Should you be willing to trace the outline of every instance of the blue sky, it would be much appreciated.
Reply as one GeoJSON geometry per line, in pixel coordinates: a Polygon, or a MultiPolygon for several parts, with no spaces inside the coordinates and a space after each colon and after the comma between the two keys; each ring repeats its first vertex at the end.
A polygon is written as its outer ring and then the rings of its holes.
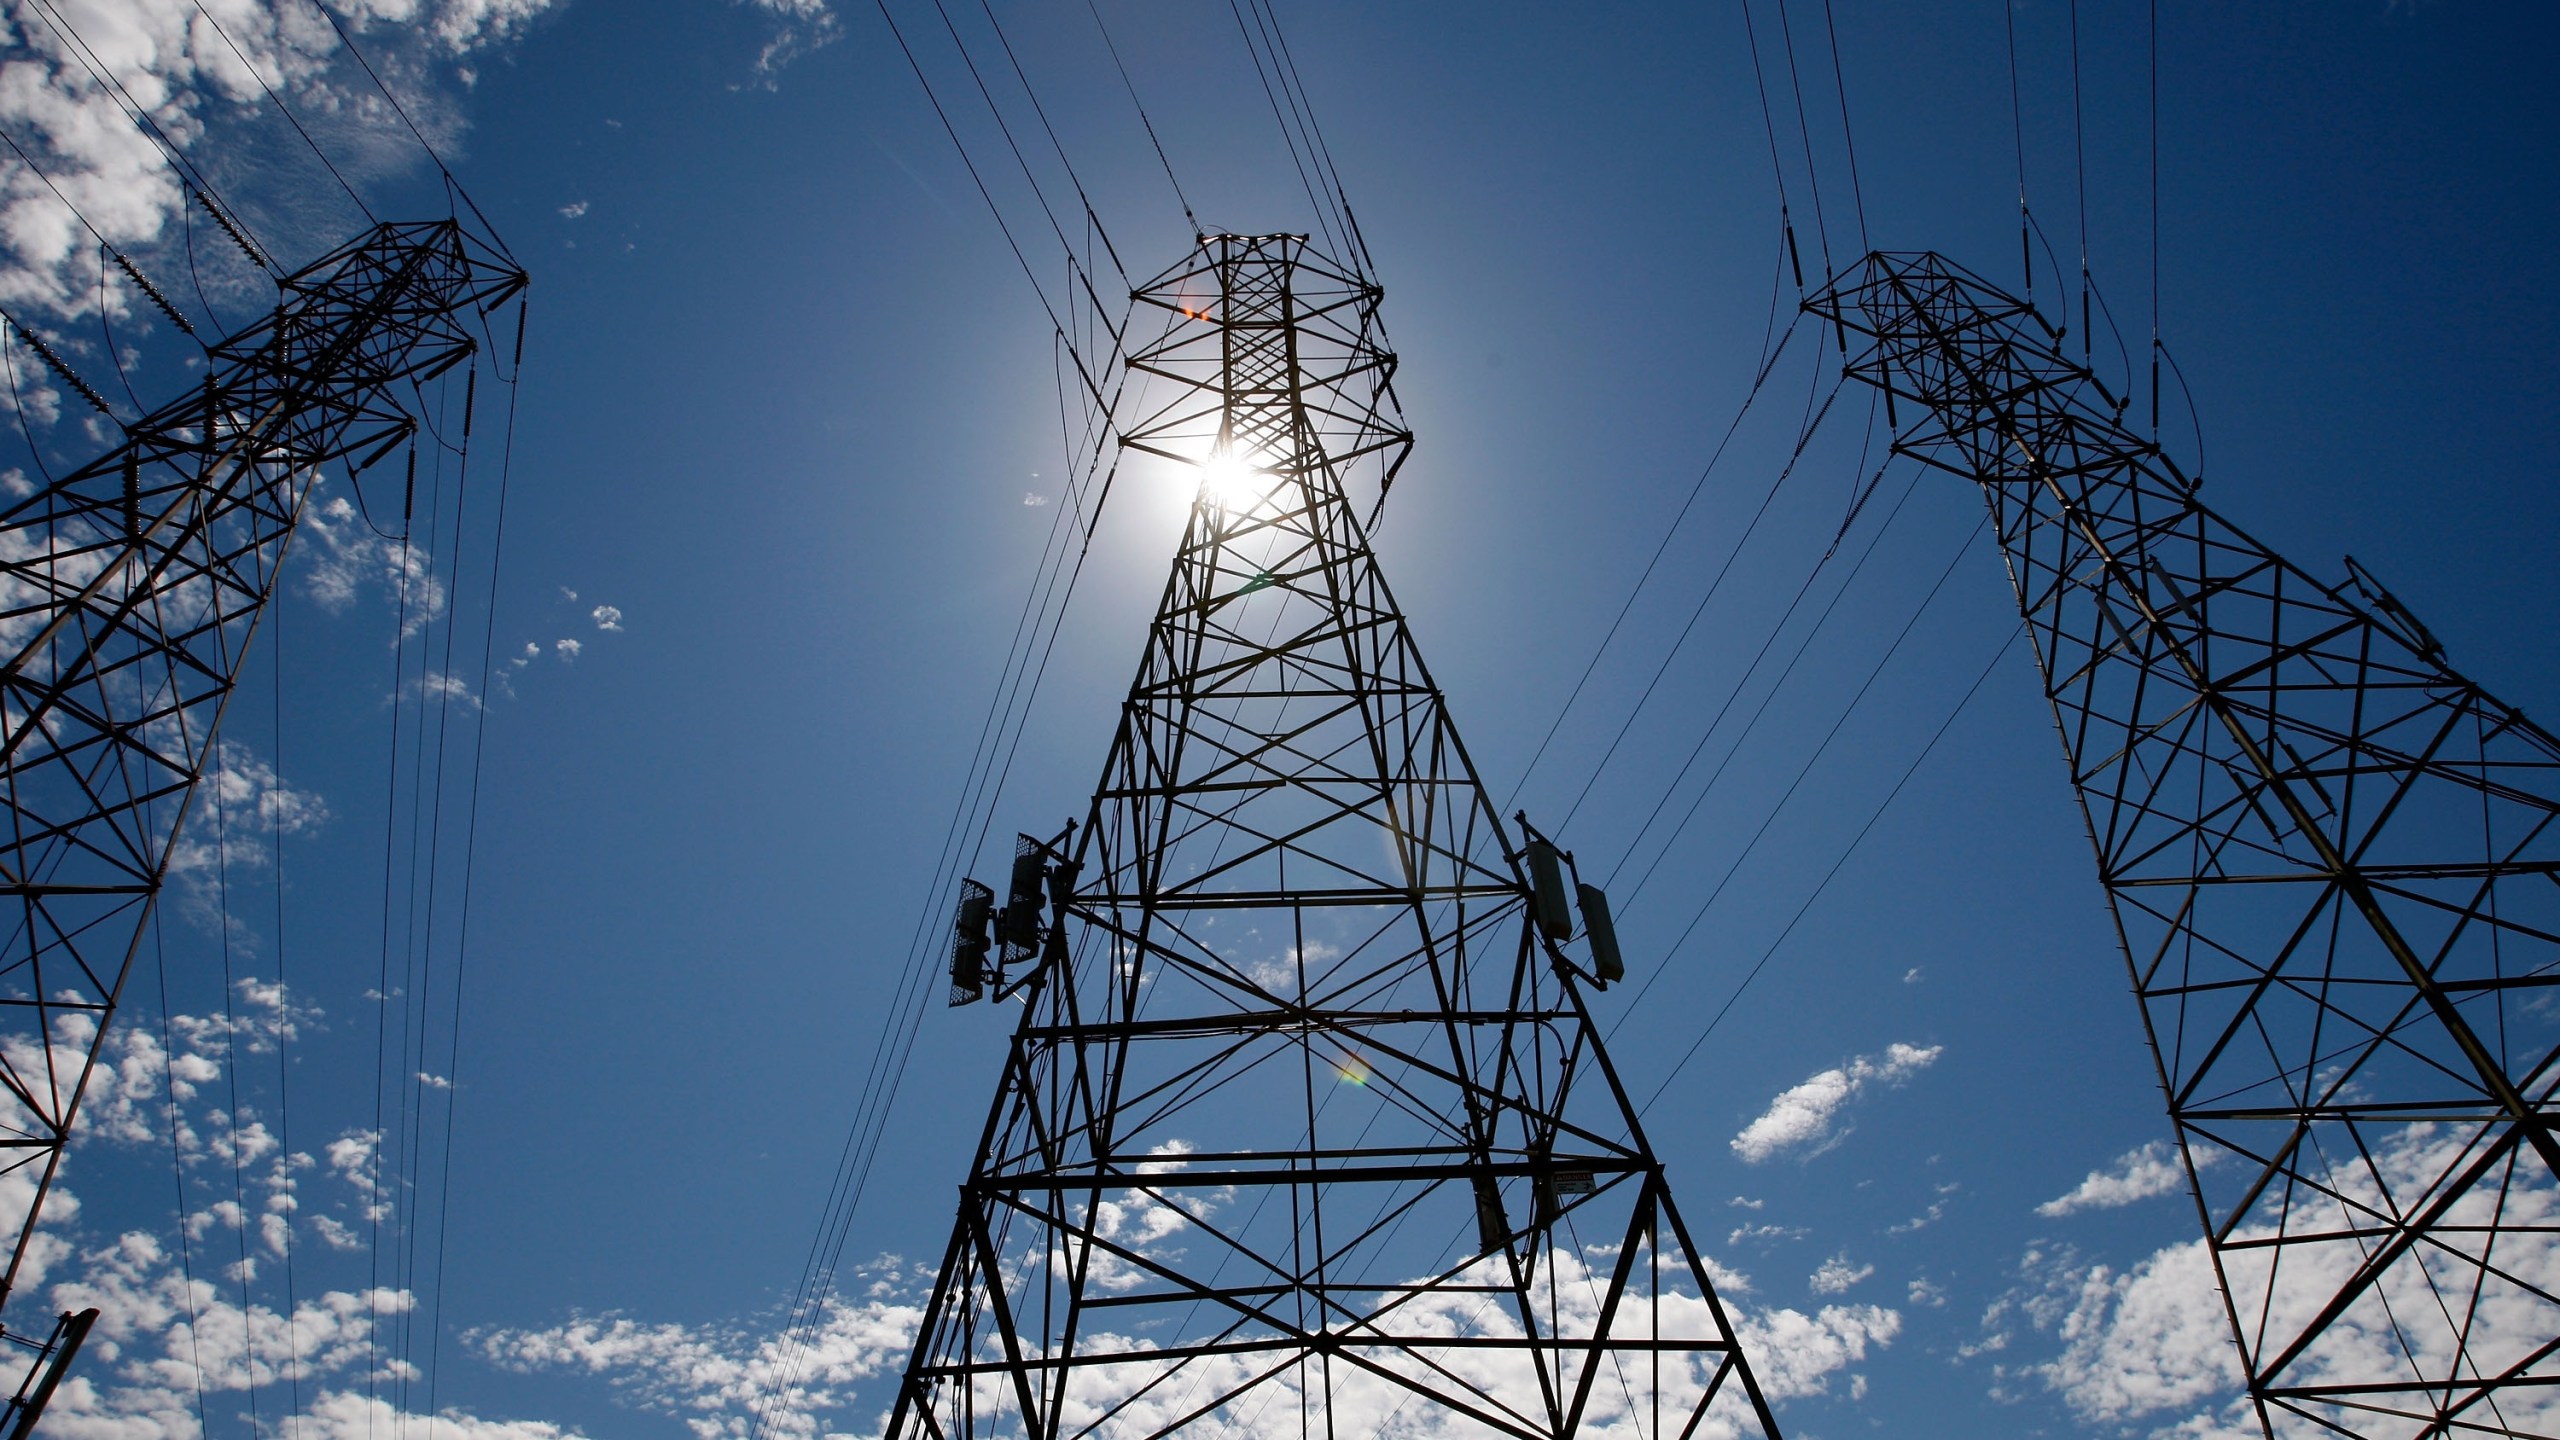
{"type": "MultiPolygon", "coordinates": [[[[485,693],[486,751],[457,1084],[439,1285],[434,1400],[495,1437],[734,1434],[735,1385],[799,1273],[979,719],[1062,488],[1048,325],[876,10],[809,0],[376,4],[359,13],[535,282],[494,633],[506,683],[485,693]]],[[[1651,1094],[1764,952],[1773,957],[1647,1114],[1695,1233],[1747,1285],[1743,1312],[1799,1314],[1795,1435],[2213,1431],[2224,1417],[2217,1314],[2180,1307],[2194,1212],[2141,1155],[2168,1133],[2050,722],[2023,647],[2009,650],[1801,922],[1789,923],[2016,625],[1974,493],[1892,471],[1779,639],[1782,661],[1844,580],[1846,593],[1641,893],[1653,841],[1613,884],[1638,982],[1596,1002],[1636,1094],[1651,1094]]],[[[1777,270],[1778,196],[1738,8],[1303,3],[1279,11],[1378,268],[1416,444],[1378,550],[1489,785],[1608,871],[1728,692],[1743,697],[1701,762],[1721,757],[1779,661],[1742,677],[1850,507],[1866,403],[1847,392],[1578,810],[1575,797],[1764,497],[1823,376],[1800,335],[1678,530],[1664,534],[1752,383],[1777,270]],[[1527,783],[1522,772],[1657,544],[1663,562],[1527,783]]],[[[2560,713],[2553,536],[2553,20],[2528,5],[2160,5],[2159,316],[2189,383],[2212,502],[2319,574],[2352,551],[2427,620],[2463,668],[2534,715],[2560,713]]],[[[363,1213],[328,1144],[369,1123],[394,593],[377,554],[346,523],[299,546],[285,591],[282,779],[286,885],[292,1057],[204,1038],[201,1063],[271,1115],[275,1076],[292,1075],[300,1298],[371,1283],[363,1250],[332,1251],[317,1220],[363,1213]]],[[[2001,8],[1834,2],[1868,236],[2017,281],[2017,170],[2001,8]]],[[[85,1363],[64,1435],[191,1434],[200,1356],[134,1298],[163,1293],[178,1220],[231,1196],[229,1165],[99,1133],[75,1154],[56,1282],[121,1286],[132,1329],[85,1363]]],[[[1182,512],[1171,482],[1135,473],[1115,492],[995,821],[997,837],[1082,813],[1182,512]]],[[[1100,6],[1195,210],[1218,229],[1304,229],[1312,220],[1225,6],[1118,0],[1100,6]]],[[[997,1013],[928,1014],[846,1259],[899,1257],[848,1315],[847,1355],[896,1358],[895,1309],[943,1241],[1004,1040],[997,1013]]],[[[1132,273],[1153,274],[1188,245],[1181,213],[1081,6],[995,6],[1132,273]]],[[[2080,6],[2081,135],[2091,266],[2138,356],[2152,302],[2145,6],[2080,6]]],[[[280,127],[156,52],[279,246],[310,255],[352,223],[280,127]]],[[[2016,7],[2030,199],[2068,264],[2079,236],[2068,6],[2033,0],[2016,7]]],[[[1833,93],[1807,76],[1827,238],[1798,156],[1786,177],[1809,272],[1858,248],[1833,93]]],[[[440,208],[431,172],[356,110],[321,131],[381,213],[440,208]]],[[[221,928],[201,909],[166,924],[173,1010],[215,1015],[221,928]]],[[[232,903],[239,975],[274,978],[273,879],[256,868],[232,903]]],[[[302,1404],[352,1434],[376,1351],[310,1364],[302,1404]]],[[[218,1356],[205,1410],[219,1434],[276,1425],[292,1383],[230,1388],[218,1356]]],[[[888,1390],[878,1374],[844,1385],[825,1432],[872,1435],[888,1390]]],[[[357,96],[362,79],[319,50],[287,97],[357,96]]],[[[278,754],[262,696],[234,718],[245,770],[278,754]]],[[[486,557],[467,550],[448,623],[476,623],[486,557]]],[[[243,1250],[218,1215],[186,1253],[207,1274],[243,1250]]],[[[1827,63],[1818,7],[1797,7],[1799,58],[1827,63]]],[[[282,1303],[273,1263],[221,1302],[282,1303]]],[[[912,37],[932,35],[931,7],[892,6],[912,37]]],[[[946,99],[966,80],[919,46],[946,99]]],[[[2174,394],[2170,443],[2196,458],[2174,394]]]]}

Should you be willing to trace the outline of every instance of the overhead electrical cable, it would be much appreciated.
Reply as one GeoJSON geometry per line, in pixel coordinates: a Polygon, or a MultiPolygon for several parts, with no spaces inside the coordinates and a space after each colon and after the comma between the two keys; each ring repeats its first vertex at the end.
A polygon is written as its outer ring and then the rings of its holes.
{"type": "Polygon", "coordinates": [[[441,1415],[437,1394],[446,1256],[451,1230],[451,1189],[458,1104],[463,1092],[461,1050],[482,783],[485,766],[488,707],[485,703],[494,661],[494,636],[503,559],[527,308],[520,299],[511,370],[500,377],[507,387],[484,613],[478,692],[484,702],[473,707],[472,755],[468,786],[445,1073],[448,1082],[442,1148],[445,1160],[439,1180],[439,1219],[431,1287],[434,1307],[428,1323],[429,1362],[426,1368],[426,1414],[441,1415]]]}
{"type": "Polygon", "coordinates": [[[1856,152],[1836,27],[1831,0],[1823,0],[1824,15],[1840,112],[1844,145],[1852,186],[1852,194],[1859,227],[1861,254],[1871,250],[1856,152]]]}
{"type": "MultiPolygon", "coordinates": [[[[1643,876],[1612,906],[1613,916],[1628,915],[1646,885],[1749,738],[1774,699],[1786,685],[1903,510],[1900,501],[1878,527],[1761,698],[1758,705],[1681,818],[1667,834],[1643,876]]],[[[1814,565],[1740,675],[1729,688],[1694,745],[1670,779],[1646,819],[1603,880],[1604,887],[1614,887],[1618,875],[1634,860],[1646,837],[1754,677],[1825,569],[1831,553],[1827,551],[1814,565]]],[[[1923,472],[1916,472],[1901,501],[1907,502],[1923,472]]]]}
{"type": "MultiPolygon", "coordinates": [[[[440,666],[430,666],[431,639],[421,643],[419,695],[420,727],[412,791],[427,798],[424,806],[412,801],[411,875],[413,898],[418,888],[419,855],[424,853],[424,917],[417,921],[416,960],[412,989],[414,1047],[405,1042],[401,1068],[411,1099],[404,1122],[407,1133],[406,1189],[411,1215],[400,1236],[402,1288],[414,1294],[418,1287],[418,1245],[427,1221],[425,1206],[429,1191],[425,1145],[431,1080],[427,1062],[433,1013],[436,920],[440,895],[446,765],[454,691],[454,648],[460,627],[451,602],[461,591],[470,487],[469,442],[476,399],[477,360],[475,356],[464,385],[463,443],[456,458],[455,497],[440,666]],[[433,762],[428,764],[424,712],[432,694],[436,712],[433,762]],[[421,809],[425,814],[423,846],[419,838],[421,809]]],[[[415,1363],[417,1306],[412,1305],[401,1315],[405,1391],[422,1372],[415,1363]]],[[[441,542],[441,464],[431,507],[429,549],[441,542]]],[[[450,1153],[439,1152],[435,1168],[450,1175],[450,1153]]],[[[433,1219],[441,1236],[445,1220],[440,1208],[433,1219]]],[[[450,1107],[450,1075],[440,1078],[450,1107]]],[[[437,1184],[434,1194],[450,1193],[437,1184]]]]}
{"type": "MultiPolygon", "coordinates": [[[[222,1032],[221,1063],[226,1101],[221,1117],[222,1140],[229,1155],[237,1265],[232,1269],[238,1284],[244,1329],[255,1309],[252,1282],[256,1270],[250,1257],[245,1147],[240,1132],[243,1111],[239,1083],[241,1065],[240,1022],[235,1001],[235,980],[232,936],[234,927],[229,878],[229,831],[226,798],[229,763],[218,740],[205,747],[215,776],[208,798],[214,834],[213,855],[216,885],[217,950],[220,960],[222,1032]]],[[[257,1366],[249,1365],[243,1389],[252,1434],[257,1431],[259,1409],[257,1366]]],[[[219,704],[214,725],[218,728],[220,711],[228,708],[228,698],[219,704]]]]}
{"type": "Polygon", "coordinates": [[[799,1370],[825,1317],[843,1244],[863,1195],[920,1029],[935,963],[930,944],[960,865],[982,847],[1032,701],[1036,696],[1111,486],[1109,472],[1093,483],[1104,452],[1098,445],[1085,459],[1083,484],[1070,486],[1026,598],[971,765],[909,946],[908,958],[875,1044],[873,1058],[803,1276],[788,1309],[782,1361],[752,1407],[751,1435],[768,1435],[797,1387],[799,1370]],[[1067,540],[1078,542],[1072,572],[1065,566],[1067,540]],[[1033,646],[1041,650],[1036,672],[1031,669],[1033,646]],[[995,757],[1001,749],[1005,758],[999,771],[995,757]]]}
{"type": "Polygon", "coordinates": [[[514,259],[500,234],[479,207],[394,92],[388,86],[336,14],[321,0],[308,1],[327,21],[347,54],[353,58],[438,171],[450,197],[458,198],[480,223],[481,234],[510,262],[514,259]]]}
{"type": "MultiPolygon", "coordinates": [[[[1031,285],[1053,328],[1061,334],[1071,333],[1069,323],[1062,318],[1037,275],[972,156],[902,30],[891,13],[886,0],[875,0],[875,5],[924,92],[946,134],[950,138],[986,207],[996,222],[1023,275],[1031,285]]],[[[1099,394],[1099,385],[1089,371],[1083,375],[1087,388],[1099,394]]]]}
{"type": "Polygon", "coordinates": [[[1057,157],[1067,173],[1089,227],[1101,236],[1115,272],[1127,280],[1127,274],[1101,223],[1092,203],[1026,73],[989,0],[980,0],[980,7],[1057,157]]]}
{"type": "Polygon", "coordinates": [[[355,205],[369,225],[379,223],[371,209],[270,83],[201,0],[194,0],[195,8],[258,85],[271,103],[321,162],[324,168],[355,205]]]}
{"type": "MultiPolygon", "coordinates": [[[[170,1135],[171,1172],[179,1220],[176,1232],[184,1297],[190,1375],[199,1434],[208,1434],[209,1413],[205,1392],[205,1368],[202,1352],[202,1324],[192,1260],[192,1247],[195,1228],[184,1173],[185,1129],[176,1089],[177,1056],[168,986],[165,941],[158,905],[153,905],[150,921],[160,1005],[161,1075],[170,1135]]],[[[167,857],[165,851],[161,861],[165,872],[167,857]]],[[[146,801],[146,816],[153,807],[146,801]]]]}
{"type": "Polygon", "coordinates": [[[1925,614],[1988,524],[1987,516],[1956,546],[1957,551],[1816,746],[1798,768],[1792,780],[1675,939],[1662,952],[1662,958],[1624,1008],[1619,1024],[1637,1012],[1642,998],[1670,967],[1670,960],[1680,952],[1829,749],[1925,614]]]}
{"type": "MultiPolygon", "coordinates": [[[[1075,243],[1069,240],[1044,189],[1032,169],[979,68],[975,57],[962,37],[943,0],[931,1],[968,74],[1033,197],[1064,253],[1072,259],[1076,252],[1075,243]]],[[[1075,184],[1079,197],[1083,194],[1081,184],[1075,184]]],[[[1068,172],[1072,182],[1073,170],[1069,165],[1068,172]]],[[[1035,112],[1038,108],[1035,96],[1033,103],[1035,112]]]]}
{"type": "Polygon", "coordinates": [[[2148,0],[2146,18],[2148,110],[2149,252],[2151,425],[2149,437],[2158,444],[2161,420],[2160,237],[2159,72],[2158,0],[2148,0]]]}
{"type": "Polygon", "coordinates": [[[1780,151],[1777,127],[1769,95],[1767,80],[1749,0],[1743,0],[1738,7],[1743,19],[1749,56],[1765,130],[1779,202],[1781,226],[1785,247],[1785,260],[1794,273],[1796,288],[1801,296],[1806,286],[1792,224],[1791,209],[1780,151]]]}
{"type": "Polygon", "coordinates": [[[1320,179],[1326,203],[1332,207],[1341,244],[1340,254],[1362,280],[1371,279],[1370,259],[1351,216],[1345,187],[1322,136],[1312,103],[1282,33],[1277,12],[1270,0],[1243,0],[1253,14],[1276,81],[1315,172],[1320,179]]]}
{"type": "Polygon", "coordinates": [[[1820,394],[1820,372],[1816,369],[1807,399],[1808,418],[1802,422],[1793,450],[1758,507],[1711,580],[1688,619],[1589,774],[1559,827],[1571,823],[1656,693],[1661,682],[1731,572],[1733,565],[1788,480],[1797,472],[1798,464],[1839,394],[1841,381],[1837,380],[1816,408],[1813,399],[1820,394]]]}
{"type": "Polygon", "coordinates": [[[1373,262],[1350,207],[1346,188],[1321,130],[1312,101],[1281,26],[1278,13],[1271,0],[1251,0],[1261,9],[1272,46],[1285,68],[1287,87],[1296,93],[1297,106],[1327,178],[1347,235],[1350,253],[1344,256],[1363,280],[1373,278],[1373,262]]]}
{"type": "Polygon", "coordinates": [[[45,24],[81,64],[102,91],[114,97],[127,116],[156,145],[188,193],[202,203],[260,269],[273,274],[274,263],[249,236],[245,223],[238,219],[210,181],[116,76],[97,56],[51,0],[31,0],[34,7],[45,24]]]}
{"type": "Polygon", "coordinates": [[[1197,238],[1202,232],[1202,227],[1180,183],[1168,156],[1140,98],[1129,72],[1100,14],[1096,0],[1087,0],[1087,8],[1132,102],[1142,127],[1155,153],[1193,235],[1197,238]]]}
{"type": "MultiPolygon", "coordinates": [[[[0,127],[0,139],[90,234],[100,247],[102,267],[109,256],[157,308],[203,349],[203,342],[192,325],[158,287],[149,280],[138,266],[102,233],[83,210],[64,193],[49,174],[5,127],[0,127]]],[[[117,367],[121,378],[122,368],[120,360],[117,367]]],[[[104,279],[102,274],[101,289],[103,294],[104,279]]]]}
{"type": "Polygon", "coordinates": [[[2007,64],[2020,222],[2022,272],[2025,299],[2031,308],[2034,303],[2034,270],[2029,234],[2029,210],[2027,172],[2023,135],[2022,97],[2016,37],[2015,0],[2001,0],[2005,28],[2007,64]]]}
{"type": "Polygon", "coordinates": [[[1320,195],[1320,188],[1307,169],[1313,157],[1301,154],[1301,138],[1284,108],[1272,76],[1266,71],[1263,45],[1257,41],[1254,25],[1248,22],[1238,0],[1229,0],[1229,7],[1244,40],[1259,83],[1314,214],[1314,218],[1333,253],[1350,257],[1350,248],[1340,238],[1331,202],[1320,195]]]}
{"type": "MultiPolygon", "coordinates": [[[[289,966],[284,839],[285,806],[280,802],[268,804],[270,865],[274,886],[273,940],[279,1016],[276,1044],[276,1083],[279,1154],[292,1157],[291,1063],[297,1032],[289,966]]],[[[272,765],[280,783],[289,772],[284,721],[284,676],[287,656],[285,606],[274,606],[270,620],[269,652],[272,765]]],[[[299,1324],[288,1323],[286,1327],[288,1402],[287,1418],[297,1423],[303,1414],[301,1340],[299,1324]]],[[[290,1319],[298,1314],[297,1256],[300,1248],[289,1232],[283,1253],[284,1313],[290,1319]]],[[[285,1440],[299,1440],[290,1427],[285,1440]]]]}
{"type": "MultiPolygon", "coordinates": [[[[1801,324],[1801,312],[1771,352],[1764,349],[1764,360],[1741,404],[1678,508],[1602,637],[1500,808],[1508,813],[1538,767],[1655,572],[1659,564],[1756,401],[1785,348],[1801,324]]],[[[1773,302],[1777,292],[1773,280],[1773,302]]]]}
{"type": "Polygon", "coordinates": [[[2077,213],[2081,294],[2081,316],[2084,362],[2091,360],[2093,340],[2090,306],[2090,259],[2079,16],[2079,0],[2068,0],[2070,63],[2075,194],[2077,213]]]}
{"type": "Polygon", "coordinates": [[[1646,1114],[1698,1053],[1852,857],[1995,670],[2023,632],[2023,628],[2012,631],[1952,709],[1828,869],[1785,926],[1762,953],[1640,1108],[1639,1113],[1646,1114]]]}
{"type": "MultiPolygon", "coordinates": [[[[887,1014],[811,1252],[787,1314],[783,1361],[754,1403],[751,1434],[768,1434],[796,1388],[800,1363],[824,1318],[845,1232],[862,1192],[921,1021],[926,978],[933,969],[928,943],[947,883],[965,854],[956,845],[982,808],[991,816],[1001,783],[994,768],[996,755],[1037,691],[1037,675],[1025,686],[1031,648],[1045,626],[1051,647],[1110,484],[1106,474],[1088,515],[1084,493],[1070,444],[1069,498],[1052,525],[1053,542],[1043,550],[971,768],[910,946],[910,956],[887,1014]],[[1083,549],[1061,592],[1060,577],[1070,516],[1081,522],[1083,549]]],[[[1067,256],[1070,271],[1114,348],[1106,362],[1086,353],[1074,285],[1065,296],[1065,316],[1043,287],[955,122],[884,0],[880,12],[1051,322],[1054,337],[1078,370],[1080,403],[1088,433],[1107,422],[1117,396],[1105,392],[1098,372],[1117,369],[1122,325],[1113,324],[1086,276],[956,25],[938,0],[936,9],[1067,256]]],[[[1023,89],[1045,127],[1047,115],[991,9],[987,15],[1023,89]]],[[[1086,223],[1119,265],[1107,228],[1087,204],[1086,223]]],[[[1053,148],[1081,199],[1088,194],[1052,129],[1053,148]]],[[[1085,464],[1098,465],[1102,452],[1098,445],[1085,464]]]]}
{"type": "Polygon", "coordinates": [[[1825,278],[1837,273],[1828,244],[1828,228],[1819,169],[1804,101],[1803,85],[1793,40],[1788,0],[1773,0],[1779,12],[1783,50],[1786,58],[1789,87],[1793,99],[1802,151],[1808,171],[1808,189],[1812,196],[1825,278]]]}

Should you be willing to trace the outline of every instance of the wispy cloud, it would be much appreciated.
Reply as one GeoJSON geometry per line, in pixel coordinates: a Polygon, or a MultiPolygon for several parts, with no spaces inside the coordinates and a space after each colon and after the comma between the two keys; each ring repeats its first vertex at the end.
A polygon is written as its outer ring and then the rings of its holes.
{"type": "Polygon", "coordinates": [[[1942,1054],[1943,1046],[1919,1047],[1895,1042],[1880,1056],[1860,1056],[1839,1067],[1822,1071],[1777,1096],[1766,1111],[1728,1142],[1733,1152],[1747,1163],[1760,1163],[1788,1151],[1835,1141],[1835,1125],[1843,1109],[1865,1089],[1879,1085],[1900,1085],[1935,1062],[1942,1054]]]}
{"type": "Polygon", "coordinates": [[[2155,1141],[2121,1155],[2110,1167],[2090,1172],[2074,1190],[2036,1206],[2037,1215],[2056,1219],[2087,1210],[2119,1208],[2180,1189],[2186,1178],[2172,1146],[2166,1141],[2155,1141]]]}

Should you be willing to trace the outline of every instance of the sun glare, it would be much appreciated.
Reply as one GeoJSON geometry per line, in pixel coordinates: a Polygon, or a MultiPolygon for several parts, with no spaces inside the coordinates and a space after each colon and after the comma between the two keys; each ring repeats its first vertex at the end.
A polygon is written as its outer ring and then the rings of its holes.
{"type": "Polygon", "coordinates": [[[1250,511],[1269,502],[1274,478],[1269,472],[1256,468],[1242,457],[1223,449],[1210,457],[1201,467],[1200,496],[1203,503],[1227,511],[1250,511]]]}

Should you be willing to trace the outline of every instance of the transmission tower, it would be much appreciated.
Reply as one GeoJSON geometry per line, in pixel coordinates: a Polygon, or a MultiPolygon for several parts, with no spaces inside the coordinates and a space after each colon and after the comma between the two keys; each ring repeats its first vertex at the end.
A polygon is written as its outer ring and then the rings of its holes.
{"type": "Polygon", "coordinates": [[[202,385],[131,424],[108,453],[0,511],[0,643],[11,657],[0,671],[0,780],[9,824],[0,837],[0,894],[10,901],[12,931],[0,972],[0,1176],[33,1174],[23,1213],[5,1216],[12,1238],[0,1304],[14,1285],[200,782],[211,763],[224,710],[321,466],[342,461],[358,471],[408,442],[418,424],[395,391],[440,375],[476,354],[475,323],[519,293],[526,277],[488,241],[453,221],[381,225],[280,281],[279,302],[265,318],[211,347],[202,385]]]}
{"type": "MultiPolygon", "coordinates": [[[[1026,1002],[888,1432],[895,1439],[1137,1440],[1206,1425],[1325,1438],[1776,1433],[1774,1422],[1585,1007],[1561,855],[1525,830],[1516,848],[1490,805],[1374,558],[1353,501],[1391,478],[1410,441],[1396,418],[1373,286],[1313,253],[1300,235],[1214,236],[1134,298],[1167,314],[1168,332],[1127,362],[1168,399],[1122,427],[1128,448],[1198,468],[1200,488],[1086,824],[1020,844],[1007,895],[964,893],[954,951],[954,1002],[991,992],[1026,1002]]],[[[1589,890],[1581,906],[1600,978],[1616,964],[1603,901],[1589,890]]]]}
{"type": "Polygon", "coordinates": [[[1851,373],[1886,392],[1902,452],[1982,486],[2054,708],[2259,1419],[2271,1436],[2551,1435],[2560,1430],[2560,1148],[2552,1131],[2560,1055],[2560,741],[2455,671],[2408,609],[2356,570],[2362,604],[2290,564],[2199,502],[2195,481],[2122,421],[2124,406],[2030,306],[1934,254],[1876,254],[1807,303],[1838,328],[1851,373]]]}

